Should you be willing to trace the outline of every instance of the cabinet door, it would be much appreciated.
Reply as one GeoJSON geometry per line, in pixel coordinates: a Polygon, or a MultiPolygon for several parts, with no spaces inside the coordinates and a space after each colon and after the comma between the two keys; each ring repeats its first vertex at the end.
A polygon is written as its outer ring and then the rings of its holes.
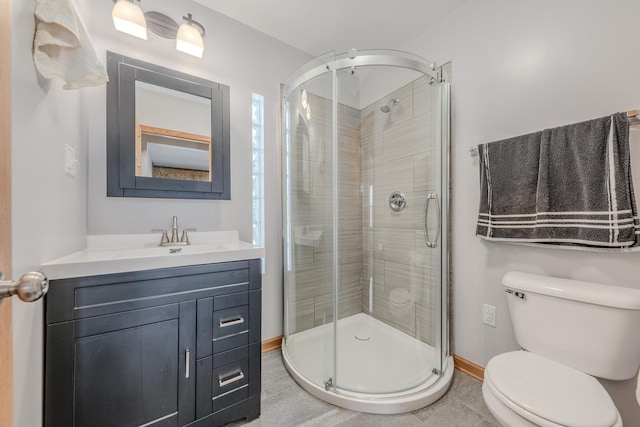
{"type": "Polygon", "coordinates": [[[172,319],[77,339],[75,346],[76,353],[75,364],[75,426],[139,426],[177,417],[178,341],[179,319],[172,319]]]}
{"type": "Polygon", "coordinates": [[[195,356],[191,350],[195,345],[194,329],[195,325],[195,301],[119,313],[47,326],[45,427],[70,426],[81,427],[116,426],[120,427],[137,426],[172,427],[193,421],[195,409],[193,398],[196,378],[188,372],[195,363],[195,356]]]}

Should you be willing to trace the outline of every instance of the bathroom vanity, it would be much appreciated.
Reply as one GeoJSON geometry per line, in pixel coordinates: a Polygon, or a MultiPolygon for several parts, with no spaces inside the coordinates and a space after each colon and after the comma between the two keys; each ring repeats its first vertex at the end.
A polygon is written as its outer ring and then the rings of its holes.
{"type": "Polygon", "coordinates": [[[241,418],[254,419],[260,415],[261,327],[261,277],[260,258],[265,252],[246,243],[219,240],[185,248],[185,253],[171,253],[169,248],[92,248],[43,265],[43,271],[50,277],[50,290],[45,300],[45,373],[44,426],[216,426],[241,418]],[[104,274],[87,275],[89,270],[100,271],[104,274]]]}

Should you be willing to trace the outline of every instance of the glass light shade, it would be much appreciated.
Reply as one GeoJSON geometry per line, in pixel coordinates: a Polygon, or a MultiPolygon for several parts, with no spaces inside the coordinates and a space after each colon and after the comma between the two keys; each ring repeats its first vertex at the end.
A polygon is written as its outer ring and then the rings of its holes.
{"type": "Polygon", "coordinates": [[[127,0],[119,0],[115,5],[112,11],[112,17],[115,28],[117,30],[145,40],[147,39],[147,30],[145,17],[140,7],[136,4],[127,0]]]}
{"type": "Polygon", "coordinates": [[[187,23],[183,23],[179,27],[176,38],[176,48],[177,50],[199,58],[202,58],[204,50],[204,45],[202,37],[199,30],[195,27],[187,23]]]}

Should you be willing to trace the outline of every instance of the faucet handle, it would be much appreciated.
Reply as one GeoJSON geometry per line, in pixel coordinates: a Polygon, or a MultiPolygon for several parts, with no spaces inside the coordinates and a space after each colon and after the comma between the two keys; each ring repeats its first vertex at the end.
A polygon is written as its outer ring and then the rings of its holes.
{"type": "Polygon", "coordinates": [[[180,241],[187,244],[190,244],[187,232],[193,231],[197,231],[197,229],[195,228],[186,228],[188,229],[183,229],[181,239],[180,241]]]}
{"type": "Polygon", "coordinates": [[[161,229],[153,229],[150,231],[154,232],[158,232],[162,233],[161,241],[160,245],[164,244],[169,243],[169,239],[167,234],[167,230],[161,229]]]}

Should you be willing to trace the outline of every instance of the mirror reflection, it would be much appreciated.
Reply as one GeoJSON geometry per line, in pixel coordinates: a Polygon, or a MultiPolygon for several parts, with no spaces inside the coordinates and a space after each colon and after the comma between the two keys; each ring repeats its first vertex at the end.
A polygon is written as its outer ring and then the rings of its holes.
{"type": "Polygon", "coordinates": [[[154,85],[140,81],[135,81],[135,157],[135,176],[211,182],[212,177],[211,157],[211,100],[191,94],[154,85]]]}

